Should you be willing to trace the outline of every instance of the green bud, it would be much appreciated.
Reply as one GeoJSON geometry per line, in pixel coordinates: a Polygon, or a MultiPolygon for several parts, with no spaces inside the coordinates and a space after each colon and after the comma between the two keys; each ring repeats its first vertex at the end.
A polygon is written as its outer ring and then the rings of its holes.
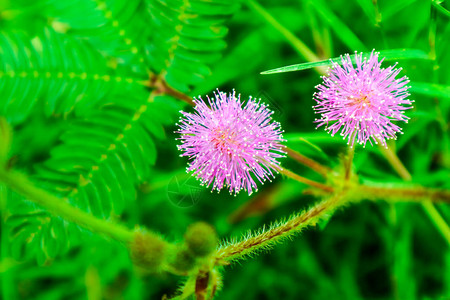
{"type": "Polygon", "coordinates": [[[196,257],[187,249],[183,247],[177,251],[172,259],[171,266],[172,266],[177,270],[183,272],[188,271],[195,267],[196,261],[196,257]]]}
{"type": "Polygon", "coordinates": [[[133,240],[130,245],[131,257],[134,263],[138,266],[144,268],[149,271],[154,272],[158,271],[162,264],[166,259],[168,244],[164,241],[158,236],[152,233],[142,232],[136,232],[133,240]]]}
{"type": "Polygon", "coordinates": [[[186,244],[188,248],[194,255],[199,257],[203,257],[208,255],[214,251],[217,245],[218,239],[217,235],[214,229],[208,224],[204,222],[199,222],[193,224],[189,226],[184,236],[186,244]]]}

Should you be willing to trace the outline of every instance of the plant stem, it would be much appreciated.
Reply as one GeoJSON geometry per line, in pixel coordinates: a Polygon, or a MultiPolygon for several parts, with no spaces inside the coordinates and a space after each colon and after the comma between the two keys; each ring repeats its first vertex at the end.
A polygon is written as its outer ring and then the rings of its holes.
{"type": "MultiPolygon", "coordinates": [[[[429,200],[421,202],[422,207],[430,218],[433,223],[449,244],[450,246],[450,240],[449,235],[450,229],[448,225],[433,205],[429,200]]],[[[387,149],[380,146],[382,152],[388,161],[392,166],[399,176],[406,181],[411,181],[412,177],[411,175],[403,164],[398,157],[395,152],[388,148],[387,149]]]]}
{"type": "Polygon", "coordinates": [[[431,199],[432,202],[436,202],[440,200],[443,202],[450,203],[450,192],[442,190],[429,189],[422,187],[403,187],[399,188],[395,187],[381,187],[364,185],[360,185],[356,188],[359,194],[360,193],[364,195],[364,198],[379,199],[394,199],[399,200],[403,198],[407,199],[411,199],[421,201],[425,198],[431,199]]]}
{"type": "Polygon", "coordinates": [[[345,180],[347,181],[350,179],[352,166],[353,162],[354,154],[355,150],[354,146],[349,146],[348,151],[347,157],[345,161],[345,180]]]}
{"type": "Polygon", "coordinates": [[[189,96],[170,87],[163,77],[159,75],[150,74],[150,80],[148,85],[153,88],[155,89],[152,93],[152,97],[154,97],[158,95],[169,95],[175,98],[185,102],[191,106],[195,106],[195,102],[194,104],[192,97],[189,96]]]}
{"type": "Polygon", "coordinates": [[[339,201],[343,195],[334,195],[327,200],[320,202],[305,212],[295,215],[287,221],[273,227],[256,235],[244,239],[239,242],[227,245],[217,250],[215,257],[216,259],[216,265],[228,264],[226,262],[242,258],[249,254],[259,250],[266,249],[279,241],[301,231],[304,228],[308,226],[313,226],[323,217],[345,202],[339,201]]]}
{"type": "MultiPolygon", "coordinates": [[[[320,61],[319,57],[310,50],[303,41],[302,41],[289,30],[280,23],[258,3],[253,0],[246,0],[245,2],[250,9],[261,16],[264,20],[281,34],[285,37],[285,38],[300,55],[306,59],[306,61],[311,62],[320,61]]],[[[326,74],[326,68],[322,67],[316,67],[315,69],[318,73],[322,74],[326,74]]]]}
{"type": "Polygon", "coordinates": [[[100,233],[127,244],[133,240],[134,232],[121,225],[97,218],[77,208],[72,206],[67,202],[52,195],[44,190],[37,187],[23,175],[17,172],[4,170],[0,168],[0,182],[4,183],[10,188],[28,199],[40,205],[54,215],[75,223],[92,231],[100,233]]]}
{"type": "Polygon", "coordinates": [[[328,193],[332,193],[334,191],[333,188],[327,185],[311,180],[296,174],[289,170],[284,168],[279,167],[278,170],[281,174],[283,174],[288,177],[302,183],[306,184],[324,191],[328,193]]]}
{"type": "Polygon", "coordinates": [[[312,170],[326,178],[331,171],[331,169],[305,156],[294,150],[287,147],[286,146],[285,150],[288,156],[302,164],[312,169],[312,170]]]}

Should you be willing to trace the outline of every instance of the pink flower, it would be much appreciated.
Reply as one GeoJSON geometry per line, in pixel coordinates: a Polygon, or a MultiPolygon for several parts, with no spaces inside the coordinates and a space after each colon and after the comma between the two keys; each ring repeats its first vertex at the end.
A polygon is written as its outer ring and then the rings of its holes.
{"type": "Polygon", "coordinates": [[[386,139],[396,139],[396,133],[401,132],[401,128],[392,121],[406,121],[410,119],[404,115],[404,111],[410,108],[413,101],[406,99],[410,94],[406,85],[409,81],[406,76],[396,79],[402,68],[395,69],[396,64],[385,69],[380,67],[383,60],[378,61],[379,53],[372,51],[370,58],[367,60],[360,55],[355,54],[356,66],[353,66],[350,56],[341,57],[342,66],[332,60],[332,67],[328,77],[323,77],[323,83],[317,86],[318,91],[314,95],[314,99],[318,104],[312,108],[322,117],[314,122],[320,123],[317,128],[323,125],[332,136],[341,130],[340,135],[353,147],[355,141],[365,146],[367,141],[372,145],[379,142],[386,147],[386,139]]]}
{"type": "Polygon", "coordinates": [[[240,95],[235,96],[235,92],[228,94],[219,91],[212,100],[207,96],[209,107],[201,97],[194,99],[195,105],[195,113],[180,112],[184,115],[180,119],[179,129],[181,145],[177,148],[183,152],[182,156],[188,156],[190,161],[187,171],[191,172],[205,185],[219,191],[225,186],[231,192],[237,193],[242,189],[248,191],[249,195],[257,188],[256,180],[261,183],[274,177],[273,170],[277,173],[280,168],[277,159],[284,156],[282,141],[282,131],[279,123],[272,121],[271,117],[272,113],[266,106],[250,96],[249,100],[245,103],[241,102],[240,95]]]}

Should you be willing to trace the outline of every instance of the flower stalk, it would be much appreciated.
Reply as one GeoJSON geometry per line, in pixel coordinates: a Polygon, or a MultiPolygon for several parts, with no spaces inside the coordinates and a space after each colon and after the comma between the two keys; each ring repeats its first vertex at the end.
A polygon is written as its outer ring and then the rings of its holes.
{"type": "Polygon", "coordinates": [[[285,168],[280,167],[278,170],[280,173],[288,177],[301,183],[303,183],[315,188],[319,189],[328,193],[332,193],[334,190],[333,188],[329,186],[309,179],[301,176],[285,168]]]}
{"type": "Polygon", "coordinates": [[[347,181],[350,179],[353,162],[354,155],[355,151],[355,147],[353,147],[349,146],[348,149],[347,156],[345,160],[345,181],[347,181]]]}
{"type": "Polygon", "coordinates": [[[326,178],[331,171],[331,169],[319,163],[314,160],[307,157],[292,149],[286,146],[285,150],[286,154],[291,158],[311,169],[325,178],[326,178]]]}

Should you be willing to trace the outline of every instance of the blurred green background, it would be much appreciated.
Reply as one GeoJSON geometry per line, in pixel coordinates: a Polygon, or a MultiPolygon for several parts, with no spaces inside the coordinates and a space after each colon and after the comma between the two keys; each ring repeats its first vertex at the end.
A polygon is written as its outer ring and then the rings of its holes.
{"type": "MultiPolygon", "coordinates": [[[[345,152],[346,144],[338,138],[332,138],[320,129],[315,131],[312,94],[321,77],[312,69],[282,74],[260,75],[262,71],[307,61],[286,37],[289,33],[300,39],[322,60],[348,53],[405,48],[418,49],[429,55],[429,59],[399,59],[399,66],[410,79],[415,107],[406,114],[412,119],[402,127],[404,132],[392,146],[412,175],[415,183],[434,188],[450,188],[449,166],[450,162],[448,124],[450,101],[450,18],[448,2],[413,0],[379,1],[373,0],[262,0],[257,3],[252,1],[237,2],[225,24],[229,31],[224,39],[228,46],[222,52],[222,57],[210,64],[211,74],[195,84],[188,94],[193,96],[209,94],[216,88],[226,92],[234,89],[245,98],[251,95],[267,102],[285,131],[289,146],[330,166],[337,166],[339,154],[345,152]]],[[[338,210],[328,222],[264,253],[223,268],[223,289],[216,299],[450,299],[450,247],[417,203],[375,203],[367,201],[338,210]]],[[[250,229],[254,230],[305,208],[318,200],[303,193],[305,186],[280,176],[272,183],[267,183],[250,197],[242,192],[236,198],[225,193],[212,193],[184,172],[187,162],[176,150],[176,125],[165,125],[165,138],[155,141],[158,156],[149,176],[138,190],[136,200],[125,203],[120,219],[131,228],[139,224],[161,233],[170,241],[180,241],[187,226],[201,219],[213,225],[221,238],[240,237],[250,229]]],[[[160,299],[164,294],[173,295],[180,284],[180,277],[166,274],[143,274],[133,268],[126,249],[113,241],[84,232],[79,243],[57,256],[41,260],[39,265],[33,255],[23,260],[12,259],[6,225],[2,223],[1,263],[2,299],[160,299]]],[[[77,118],[75,113],[45,115],[42,106],[35,106],[30,114],[15,123],[15,138],[12,155],[17,157],[16,167],[33,174],[35,166],[46,160],[71,121],[77,118]]],[[[70,1],[11,1],[0,1],[0,25],[3,32],[22,31],[32,36],[48,25],[64,27],[64,19],[72,18],[71,25],[87,22],[81,8],[95,10],[100,1],[80,1],[80,11],[71,11],[70,1]]],[[[355,168],[362,181],[402,183],[376,147],[356,148],[355,168]]],[[[110,41],[106,30],[93,38],[88,30],[82,28],[77,31],[68,30],[65,34],[87,42],[103,56],[115,56],[118,50],[124,66],[131,66],[127,73],[146,74],[121,49],[113,47],[113,34],[110,41]]],[[[143,20],[152,21],[151,8],[157,1],[130,0],[121,6],[145,7],[143,20]]],[[[306,177],[319,180],[317,175],[286,158],[283,164],[306,177]]],[[[438,204],[439,213],[450,223],[450,207],[438,204]]],[[[10,91],[0,84],[0,105],[10,91]]],[[[179,101],[173,101],[174,110],[191,108],[179,101]]],[[[2,35],[2,44],[22,45],[7,39],[2,35]]],[[[148,60],[157,72],[156,55],[148,60]]],[[[5,108],[1,112],[10,120],[16,120],[5,108]]],[[[161,1],[169,5],[180,5],[179,1],[161,1]]],[[[8,209],[3,209],[3,218],[9,216],[8,209]]],[[[142,16],[128,14],[126,20],[142,16]]],[[[7,49],[2,46],[0,62],[7,49]]],[[[149,25],[149,37],[155,28],[149,25]]],[[[3,197],[9,193],[2,187],[3,197]]]]}

